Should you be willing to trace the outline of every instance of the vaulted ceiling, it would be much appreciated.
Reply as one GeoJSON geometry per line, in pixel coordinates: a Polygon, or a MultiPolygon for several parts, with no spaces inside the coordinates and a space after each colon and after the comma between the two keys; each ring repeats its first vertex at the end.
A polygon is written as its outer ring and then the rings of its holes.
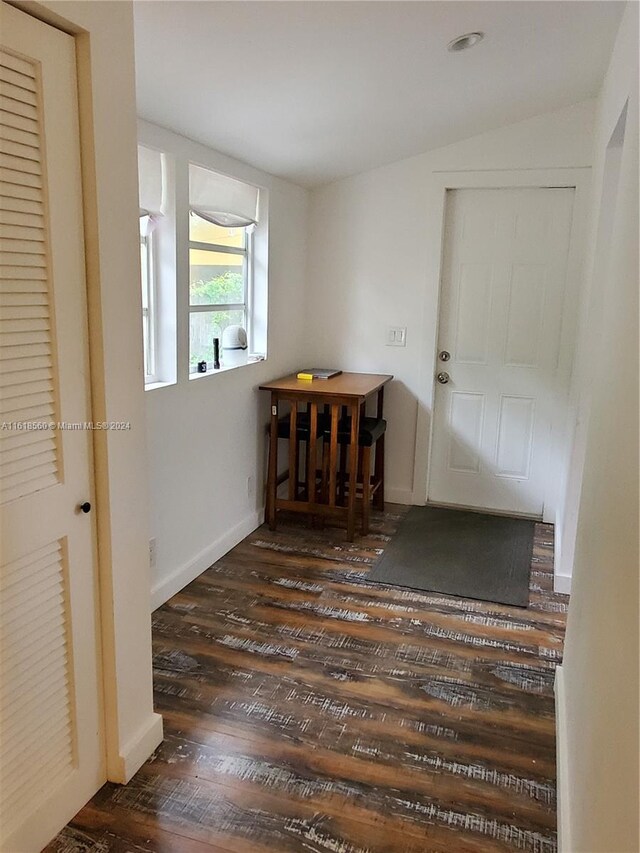
{"type": "Polygon", "coordinates": [[[310,187],[403,158],[596,95],[602,82],[624,3],[574,0],[469,2],[311,0],[307,2],[150,0],[135,3],[135,30],[139,115],[266,171],[310,187]],[[460,53],[447,52],[447,42],[463,33],[480,30],[486,35],[480,45],[460,53]]]}

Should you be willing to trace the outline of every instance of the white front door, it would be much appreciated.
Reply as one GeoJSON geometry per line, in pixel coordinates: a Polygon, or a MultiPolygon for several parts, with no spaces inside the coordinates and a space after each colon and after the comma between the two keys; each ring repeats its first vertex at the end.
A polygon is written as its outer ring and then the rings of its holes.
{"type": "Polygon", "coordinates": [[[428,495],[429,502],[541,517],[543,511],[545,487],[555,473],[549,470],[551,417],[563,390],[558,388],[557,373],[574,193],[572,188],[453,189],[447,193],[441,301],[436,368],[435,398],[428,495]]]}
{"type": "Polygon", "coordinates": [[[27,852],[40,850],[93,794],[105,779],[98,656],[97,580],[94,553],[94,512],[83,513],[78,505],[91,499],[91,432],[85,429],[58,430],[58,422],[83,425],[90,420],[86,298],[75,47],[73,38],[1,2],[0,17],[0,655],[0,850],[27,852]]]}

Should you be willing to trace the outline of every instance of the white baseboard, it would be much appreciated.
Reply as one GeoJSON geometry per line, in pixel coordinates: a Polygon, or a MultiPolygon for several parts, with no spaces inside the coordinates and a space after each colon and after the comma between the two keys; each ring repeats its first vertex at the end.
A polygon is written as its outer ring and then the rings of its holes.
{"type": "Polygon", "coordinates": [[[414,503],[412,490],[406,489],[389,487],[385,485],[385,502],[406,505],[411,505],[414,503]]]}
{"type": "Polygon", "coordinates": [[[555,715],[556,735],[557,815],[558,853],[571,853],[572,849],[570,825],[570,793],[567,732],[568,726],[565,693],[563,668],[560,666],[555,669],[555,682],[554,686],[555,698],[555,715]]]}
{"type": "Polygon", "coordinates": [[[138,731],[134,737],[127,742],[115,762],[110,762],[108,769],[108,780],[112,782],[127,784],[163,740],[163,721],[160,714],[152,713],[138,731]]]}
{"type": "Polygon", "coordinates": [[[252,513],[200,552],[190,560],[154,586],[151,593],[151,609],[155,610],[188,584],[234,547],[261,524],[263,514],[260,510],[252,513]]]}
{"type": "Polygon", "coordinates": [[[572,577],[567,575],[554,574],[554,592],[567,595],[571,594],[571,589],[572,577]]]}

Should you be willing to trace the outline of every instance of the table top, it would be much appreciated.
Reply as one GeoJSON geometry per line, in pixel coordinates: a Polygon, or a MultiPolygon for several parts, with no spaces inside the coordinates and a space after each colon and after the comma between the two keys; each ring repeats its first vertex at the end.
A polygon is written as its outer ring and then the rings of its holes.
{"type": "Polygon", "coordinates": [[[301,380],[294,374],[260,385],[260,390],[281,391],[332,397],[332,396],[364,398],[377,391],[394,377],[391,375],[344,372],[336,376],[326,379],[301,380]]]}

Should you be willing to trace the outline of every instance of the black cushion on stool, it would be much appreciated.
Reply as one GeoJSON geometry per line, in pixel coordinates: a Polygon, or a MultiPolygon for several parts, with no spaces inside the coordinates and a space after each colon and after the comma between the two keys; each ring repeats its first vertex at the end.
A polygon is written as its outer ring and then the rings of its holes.
{"type": "MultiPolygon", "coordinates": [[[[310,417],[309,413],[303,412],[297,412],[296,431],[298,440],[308,440],[310,436],[310,417]]],[[[278,419],[278,437],[286,439],[290,438],[290,415],[286,414],[278,419]]],[[[330,423],[330,417],[325,414],[318,412],[316,434],[319,439],[326,430],[330,423]]]]}
{"type": "MultiPolygon", "coordinates": [[[[366,417],[360,420],[358,441],[359,447],[370,447],[384,434],[387,424],[383,418],[366,417]]],[[[351,439],[351,418],[347,417],[340,420],[338,424],[338,443],[343,444],[349,444],[351,439]]],[[[324,433],[325,440],[330,440],[330,423],[324,433]]]]}

